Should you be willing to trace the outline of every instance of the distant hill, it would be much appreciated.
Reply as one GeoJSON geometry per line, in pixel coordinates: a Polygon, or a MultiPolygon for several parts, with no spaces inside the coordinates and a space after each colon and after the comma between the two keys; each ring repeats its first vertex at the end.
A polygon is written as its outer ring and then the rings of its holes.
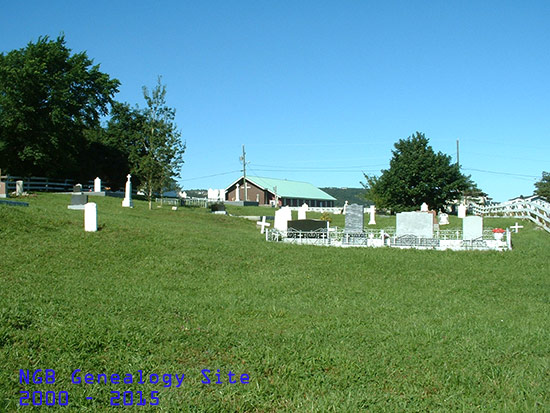
{"type": "Polygon", "coordinates": [[[351,204],[355,203],[361,205],[370,205],[371,203],[364,197],[366,192],[364,188],[346,188],[326,187],[320,189],[337,199],[335,203],[336,206],[343,206],[346,200],[351,204]]]}

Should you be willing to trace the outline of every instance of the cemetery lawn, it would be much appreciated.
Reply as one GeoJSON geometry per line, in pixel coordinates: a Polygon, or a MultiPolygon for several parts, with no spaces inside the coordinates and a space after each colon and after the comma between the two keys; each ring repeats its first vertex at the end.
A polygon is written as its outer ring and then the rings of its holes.
{"type": "MultiPolygon", "coordinates": [[[[99,232],[83,232],[83,211],[66,210],[71,195],[40,194],[23,200],[30,203],[29,208],[0,206],[0,411],[17,411],[21,391],[67,391],[70,405],[84,411],[119,411],[120,407],[110,407],[111,391],[132,391],[135,411],[140,393],[149,404],[152,391],[158,391],[159,411],[225,412],[244,411],[550,411],[550,235],[523,221],[525,228],[513,236],[513,252],[450,252],[355,248],[346,249],[266,243],[253,221],[208,213],[205,209],[192,208],[173,211],[168,207],[148,211],[146,202],[135,201],[135,209],[121,208],[121,199],[97,197],[99,232]],[[71,384],[71,373],[78,368],[81,374],[134,375],[133,384],[71,384]],[[20,384],[20,370],[54,369],[56,383],[20,384]],[[160,376],[160,384],[136,383],[140,369],[148,382],[151,373],[160,376]],[[235,373],[234,381],[248,373],[250,384],[228,384],[228,371],[235,373]],[[201,384],[203,368],[211,370],[212,384],[201,384]],[[172,387],[162,387],[165,374],[172,374],[172,387]],[[179,389],[174,374],[186,376],[179,389]],[[214,384],[218,368],[224,384],[214,384]]],[[[486,219],[485,227],[510,226],[517,220],[486,219]]],[[[395,218],[377,220],[386,226],[395,218]]]]}

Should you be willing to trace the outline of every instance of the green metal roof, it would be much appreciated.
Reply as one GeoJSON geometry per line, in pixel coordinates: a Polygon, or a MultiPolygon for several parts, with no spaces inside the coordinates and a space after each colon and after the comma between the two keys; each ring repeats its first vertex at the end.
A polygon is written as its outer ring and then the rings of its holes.
{"type": "Polygon", "coordinates": [[[327,200],[331,200],[335,201],[336,199],[308,182],[293,181],[278,179],[250,176],[246,175],[248,180],[263,188],[275,193],[275,187],[277,187],[276,193],[279,197],[292,198],[308,199],[327,200]]]}

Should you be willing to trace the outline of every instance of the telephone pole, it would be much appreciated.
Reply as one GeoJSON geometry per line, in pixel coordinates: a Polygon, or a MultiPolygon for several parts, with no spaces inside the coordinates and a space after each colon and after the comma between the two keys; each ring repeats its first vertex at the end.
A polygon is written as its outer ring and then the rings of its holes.
{"type": "Polygon", "coordinates": [[[457,148],[457,164],[460,168],[459,155],[459,140],[458,138],[456,142],[457,148]]]}
{"type": "Polygon", "coordinates": [[[240,159],[243,163],[243,177],[244,195],[244,201],[247,201],[247,192],[246,173],[246,157],[245,146],[243,143],[242,148],[242,155],[240,158],[240,159]]]}

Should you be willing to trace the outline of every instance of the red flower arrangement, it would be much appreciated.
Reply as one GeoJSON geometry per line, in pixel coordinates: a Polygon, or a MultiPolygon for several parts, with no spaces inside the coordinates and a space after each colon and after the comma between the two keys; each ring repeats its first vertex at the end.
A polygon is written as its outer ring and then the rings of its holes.
{"type": "Polygon", "coordinates": [[[494,233],[504,233],[505,231],[504,229],[500,228],[496,228],[491,231],[494,233]]]}

